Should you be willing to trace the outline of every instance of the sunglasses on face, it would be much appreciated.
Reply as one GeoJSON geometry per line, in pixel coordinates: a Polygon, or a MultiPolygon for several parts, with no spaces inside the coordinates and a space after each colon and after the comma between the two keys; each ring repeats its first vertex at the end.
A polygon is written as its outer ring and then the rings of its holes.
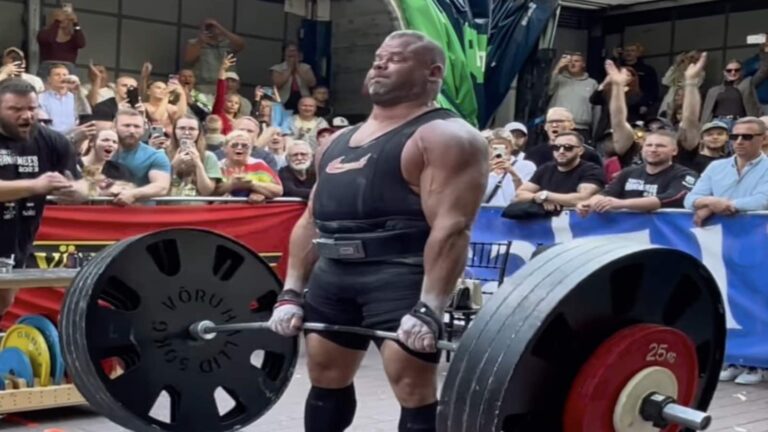
{"type": "Polygon", "coordinates": [[[550,149],[554,152],[558,152],[562,150],[566,152],[570,152],[577,148],[579,146],[564,144],[566,145],[562,145],[552,144],[554,145],[550,145],[550,149]]]}
{"type": "Polygon", "coordinates": [[[732,141],[737,141],[740,139],[743,141],[751,141],[755,138],[755,134],[730,134],[728,138],[732,141]]]}
{"type": "Polygon", "coordinates": [[[237,148],[244,148],[242,149],[248,148],[249,144],[245,143],[239,143],[235,142],[230,144],[230,147],[234,149],[237,148]]]}
{"type": "Polygon", "coordinates": [[[741,71],[741,68],[736,68],[734,69],[726,69],[724,70],[728,73],[736,73],[741,71]]]}

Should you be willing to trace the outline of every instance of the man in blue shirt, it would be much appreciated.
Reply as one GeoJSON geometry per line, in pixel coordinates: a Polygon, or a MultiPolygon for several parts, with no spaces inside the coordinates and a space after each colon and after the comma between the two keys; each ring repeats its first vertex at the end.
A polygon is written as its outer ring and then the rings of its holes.
{"type": "Polygon", "coordinates": [[[49,89],[42,93],[39,98],[40,106],[48,115],[52,120],[51,129],[61,133],[67,133],[76,126],[78,119],[76,105],[76,97],[69,87],[75,84],[70,81],[69,71],[67,67],[63,65],[55,65],[50,69],[47,82],[49,89]]]}
{"type": "Polygon", "coordinates": [[[115,120],[115,125],[119,140],[119,150],[113,161],[123,164],[133,175],[133,182],[138,188],[123,191],[115,197],[115,204],[122,205],[129,205],[139,201],[166,195],[169,191],[171,167],[170,162],[165,152],[156,150],[141,141],[146,129],[143,116],[137,111],[130,109],[123,109],[118,111],[115,120]]]}
{"type": "Polygon", "coordinates": [[[768,158],[760,151],[765,140],[766,126],[761,120],[753,117],[739,119],[734,125],[730,137],[732,142],[735,156],[729,158],[714,161],[707,167],[691,192],[685,197],[685,208],[695,211],[694,224],[700,227],[712,214],[731,215],[741,212],[768,210],[768,158]]]}

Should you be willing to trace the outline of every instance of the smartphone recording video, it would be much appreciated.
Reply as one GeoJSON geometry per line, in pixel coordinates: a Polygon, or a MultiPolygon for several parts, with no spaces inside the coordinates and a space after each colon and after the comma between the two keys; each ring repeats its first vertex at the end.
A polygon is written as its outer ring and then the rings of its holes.
{"type": "Polygon", "coordinates": [[[127,98],[129,103],[131,107],[135,108],[138,105],[139,101],[139,91],[137,87],[130,87],[127,91],[127,98]]]}

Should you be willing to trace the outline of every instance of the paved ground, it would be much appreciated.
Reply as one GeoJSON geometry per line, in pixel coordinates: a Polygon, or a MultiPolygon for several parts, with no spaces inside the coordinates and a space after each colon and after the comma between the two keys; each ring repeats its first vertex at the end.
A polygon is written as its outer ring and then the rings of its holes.
{"type": "MultiPolygon", "coordinates": [[[[768,432],[768,384],[753,386],[738,386],[731,383],[720,385],[711,411],[715,420],[709,431],[718,432],[768,432]]],[[[349,432],[371,432],[396,431],[399,407],[389,391],[376,351],[372,349],[367,355],[356,383],[358,402],[357,417],[349,432]]],[[[9,416],[0,422],[0,431],[51,432],[110,432],[123,430],[101,417],[81,408],[70,408],[9,416]]],[[[266,416],[245,430],[249,432],[302,432],[303,401],[310,385],[305,372],[301,366],[290,387],[278,403],[266,416]]],[[[440,373],[445,374],[447,365],[442,364],[440,373]]]]}

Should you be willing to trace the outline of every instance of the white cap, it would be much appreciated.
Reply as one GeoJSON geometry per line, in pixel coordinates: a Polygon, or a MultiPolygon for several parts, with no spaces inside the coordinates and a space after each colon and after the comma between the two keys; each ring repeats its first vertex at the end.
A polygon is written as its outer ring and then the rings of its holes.
{"type": "Polygon", "coordinates": [[[528,135],[528,131],[525,125],[519,122],[511,122],[506,125],[505,125],[504,129],[511,133],[511,132],[515,131],[519,131],[523,132],[526,136],[528,135]]]}
{"type": "Polygon", "coordinates": [[[341,116],[338,116],[333,118],[331,122],[331,126],[334,128],[340,128],[347,127],[349,126],[349,122],[346,118],[341,116]]]}
{"type": "Polygon", "coordinates": [[[231,72],[227,72],[225,76],[226,79],[233,79],[239,81],[240,81],[240,79],[239,75],[235,72],[229,71],[231,72]]]}

